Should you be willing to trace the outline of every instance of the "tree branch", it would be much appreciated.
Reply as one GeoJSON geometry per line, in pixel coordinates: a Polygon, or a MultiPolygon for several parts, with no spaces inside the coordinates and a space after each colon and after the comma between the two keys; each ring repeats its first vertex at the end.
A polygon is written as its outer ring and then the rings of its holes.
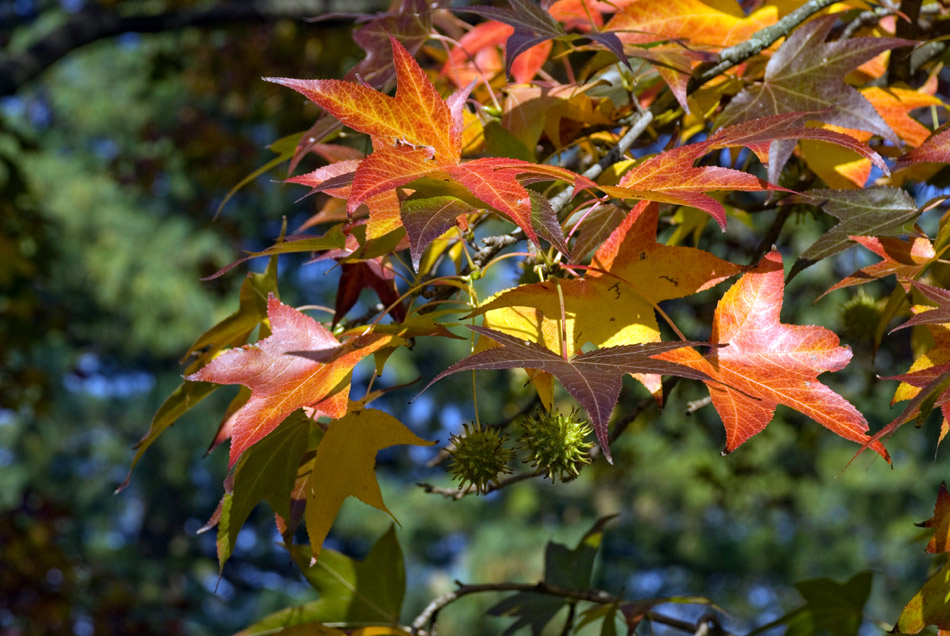
{"type": "Polygon", "coordinates": [[[235,23],[257,24],[285,19],[296,19],[340,11],[374,11],[386,7],[382,0],[235,0],[205,9],[193,10],[172,10],[156,13],[133,13],[123,14],[88,3],[86,8],[72,15],[61,25],[35,41],[26,49],[18,53],[0,56],[0,96],[13,95],[25,84],[38,76],[53,64],[71,52],[93,42],[126,33],[154,33],[178,30],[188,27],[212,28],[235,23]]]}
{"type": "MultiPolygon", "coordinates": [[[[533,593],[601,604],[621,604],[625,601],[619,597],[602,590],[591,589],[583,590],[566,588],[541,582],[534,584],[525,584],[505,582],[490,584],[466,584],[456,581],[458,587],[455,591],[439,596],[427,605],[412,623],[410,633],[418,635],[425,625],[434,623],[438,614],[443,608],[467,595],[488,592],[502,592],[507,591],[533,593]]],[[[719,627],[718,621],[708,613],[694,623],[668,616],[648,609],[641,615],[647,620],[665,625],[687,633],[700,633],[704,628],[708,631],[710,623],[714,624],[715,628],[719,627]]],[[[735,636],[721,629],[718,633],[724,636],[735,636]]],[[[648,603],[659,599],[644,599],[638,603],[648,603]]]]}
{"type": "Polygon", "coordinates": [[[814,14],[831,5],[838,0],[809,0],[809,1],[774,24],[758,31],[747,40],[737,45],[724,49],[720,54],[720,62],[697,77],[692,79],[687,88],[687,92],[691,92],[700,86],[727,70],[767,48],[814,14]]]}

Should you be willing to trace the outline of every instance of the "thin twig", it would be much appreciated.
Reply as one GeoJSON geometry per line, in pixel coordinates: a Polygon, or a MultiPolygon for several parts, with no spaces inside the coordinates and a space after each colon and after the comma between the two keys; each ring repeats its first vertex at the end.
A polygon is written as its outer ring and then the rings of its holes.
{"type": "Polygon", "coordinates": [[[426,482],[418,482],[417,485],[421,487],[428,493],[437,494],[453,500],[459,500],[467,496],[475,494],[488,494],[504,488],[518,482],[537,477],[544,473],[535,472],[533,473],[519,473],[502,478],[493,484],[489,485],[485,490],[479,491],[472,485],[465,489],[457,488],[447,488],[435,486],[426,482]]]}
{"type": "MultiPolygon", "coordinates": [[[[417,634],[426,625],[432,625],[443,608],[467,595],[488,592],[503,592],[507,591],[533,593],[601,604],[622,604],[623,599],[605,591],[593,589],[571,589],[540,582],[536,584],[526,584],[506,582],[487,584],[464,584],[456,581],[458,588],[452,592],[441,595],[429,603],[413,622],[410,630],[410,634],[417,634]]],[[[698,622],[689,622],[649,610],[642,614],[648,620],[689,633],[697,633],[704,624],[713,623],[717,628],[719,622],[705,614],[698,622]]],[[[720,631],[721,636],[735,636],[725,631],[720,631]]]]}
{"type": "Polygon", "coordinates": [[[724,49],[720,54],[720,62],[697,77],[691,80],[687,88],[688,94],[725,71],[757,54],[788,34],[793,29],[813,15],[836,2],[838,0],[811,0],[806,3],[774,24],[759,30],[747,40],[737,45],[724,49]]]}
{"type": "Polygon", "coordinates": [[[750,267],[756,265],[772,247],[776,243],[784,225],[792,213],[794,206],[788,205],[781,205],[778,209],[775,219],[764,236],[750,259],[750,267]]]}
{"type": "Polygon", "coordinates": [[[688,402],[685,411],[686,415],[690,415],[711,404],[712,400],[711,396],[706,396],[706,397],[688,402]]]}

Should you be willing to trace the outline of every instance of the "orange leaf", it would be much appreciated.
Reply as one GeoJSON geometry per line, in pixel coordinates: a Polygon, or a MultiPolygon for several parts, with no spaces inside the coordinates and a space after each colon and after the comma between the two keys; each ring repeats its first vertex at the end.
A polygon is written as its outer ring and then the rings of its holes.
{"type": "Polygon", "coordinates": [[[630,4],[612,18],[604,29],[616,32],[623,43],[638,44],[670,39],[681,40],[695,46],[702,45],[718,49],[744,42],[755,32],[776,22],[778,13],[774,6],[765,7],[744,18],[729,14],[697,0],[639,0],[630,4]]]}
{"type": "Polygon", "coordinates": [[[234,465],[243,451],[262,439],[299,407],[317,406],[340,389],[341,383],[349,383],[348,374],[361,359],[391,342],[393,336],[373,334],[357,337],[341,345],[331,333],[313,319],[282,303],[271,294],[268,301],[268,314],[272,335],[252,345],[226,351],[197,372],[184,378],[189,381],[205,381],[220,384],[241,384],[251,389],[251,398],[234,415],[231,425],[232,439],[230,454],[230,466],[234,465]]]}
{"type": "Polygon", "coordinates": [[[393,55],[396,71],[397,91],[395,97],[390,97],[367,86],[339,80],[304,80],[285,78],[264,78],[298,91],[330,113],[344,124],[358,131],[394,142],[398,141],[417,146],[431,147],[439,163],[458,163],[461,151],[460,130],[447,103],[438,93],[423,71],[405,48],[395,39],[391,38],[393,55]]]}
{"type": "Polygon", "coordinates": [[[900,281],[914,279],[937,258],[933,245],[928,238],[915,238],[907,240],[894,237],[881,237],[849,236],[851,240],[870,250],[882,258],[882,261],[856,271],[828,289],[822,296],[835,290],[850,286],[862,284],[894,274],[900,281]]]}
{"type": "Polygon", "coordinates": [[[942,481],[935,504],[934,513],[932,517],[916,526],[934,529],[934,534],[926,548],[926,552],[936,554],[950,551],[950,494],[947,489],[946,483],[942,481]]]}
{"type": "MultiPolygon", "coordinates": [[[[837,335],[823,327],[787,325],[779,322],[784,294],[783,268],[780,254],[774,249],[756,269],[744,275],[721,299],[715,312],[711,342],[729,345],[720,349],[713,349],[704,358],[693,349],[681,349],[655,357],[688,365],[707,374],[715,380],[706,382],[715,407],[723,420],[727,435],[726,452],[731,452],[750,437],[762,431],[772,419],[776,405],[782,404],[805,414],[838,435],[860,444],[867,443],[868,423],[852,404],[817,380],[819,373],[841,370],[851,359],[851,348],[840,346],[837,335]]],[[[879,441],[869,446],[889,461],[888,453],[879,441]]]]}

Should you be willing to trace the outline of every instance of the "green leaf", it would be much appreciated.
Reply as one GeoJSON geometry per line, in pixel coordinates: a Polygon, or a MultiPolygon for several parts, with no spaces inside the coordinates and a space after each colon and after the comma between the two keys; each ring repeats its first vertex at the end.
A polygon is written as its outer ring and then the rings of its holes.
{"type": "MultiPolygon", "coordinates": [[[[584,536],[575,549],[571,550],[562,544],[551,542],[547,544],[545,555],[545,571],[544,582],[549,585],[571,589],[586,589],[590,584],[594,562],[602,540],[604,525],[617,515],[601,517],[584,536]]],[[[508,597],[488,610],[490,614],[498,616],[512,616],[518,619],[505,630],[504,635],[512,634],[525,627],[530,627],[533,635],[540,636],[547,624],[567,602],[564,598],[548,595],[524,592],[508,597]]]]}
{"type": "Polygon", "coordinates": [[[770,623],[750,632],[747,636],[753,636],[783,624],[787,625],[785,636],[812,636],[820,633],[835,636],[855,636],[864,618],[863,610],[871,591],[873,572],[861,572],[842,584],[826,577],[798,582],[795,586],[806,602],[804,606],[770,623]]]}
{"type": "Polygon", "coordinates": [[[356,561],[334,550],[323,549],[317,562],[311,566],[309,552],[297,546],[290,547],[292,554],[309,582],[317,591],[320,598],[304,605],[278,611],[234,636],[252,636],[277,633],[281,629],[310,622],[352,624],[373,624],[398,625],[405,588],[405,574],[402,551],[395,534],[395,528],[391,525],[389,529],[374,545],[363,561],[356,561]]]}
{"type": "Polygon", "coordinates": [[[229,491],[223,499],[217,538],[219,565],[222,571],[225,563],[232,554],[238,534],[252,511],[260,501],[266,500],[275,513],[286,519],[290,517],[290,492],[293,488],[301,458],[307,450],[312,422],[298,409],[266,437],[243,453],[235,468],[229,491]]]}

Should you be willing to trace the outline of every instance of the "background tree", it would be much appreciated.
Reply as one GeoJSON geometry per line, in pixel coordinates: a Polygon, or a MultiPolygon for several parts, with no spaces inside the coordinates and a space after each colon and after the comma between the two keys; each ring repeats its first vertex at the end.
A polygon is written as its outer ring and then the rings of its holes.
{"type": "MultiPolygon", "coordinates": [[[[780,625],[810,633],[831,608],[835,633],[855,633],[870,589],[870,618],[892,622],[923,581],[928,562],[909,556],[905,540],[929,510],[943,471],[929,460],[940,436],[899,433],[887,441],[896,468],[865,458],[843,473],[862,431],[858,416],[821,418],[832,388],[856,405],[876,430],[893,419],[881,376],[915,370],[895,397],[914,398],[907,415],[930,411],[943,389],[940,321],[881,337],[907,317],[908,293],[940,301],[941,210],[923,204],[939,192],[940,131],[944,99],[940,43],[888,60],[886,51],[941,32],[940,8],[901,9],[917,18],[917,31],[895,26],[895,7],[828,10],[817,2],[795,7],[676,6],[666,18],[641,1],[630,9],[599,3],[513,4],[454,16],[439,6],[398,6],[349,34],[286,22],[201,36],[196,30],[120,39],[121,57],[105,41],[6,102],[12,215],[4,215],[18,333],[36,335],[6,342],[5,447],[10,454],[8,589],[20,589],[4,625],[33,633],[44,619],[50,631],[127,630],[134,620],[164,632],[237,629],[317,587],[308,611],[280,613],[258,629],[299,620],[354,627],[367,621],[429,630],[436,615],[441,633],[493,633],[518,625],[564,633],[648,622],[695,631],[709,610],[704,604],[655,608],[633,600],[687,594],[711,598],[737,616],[727,629],[745,632],[795,609],[780,625]],[[210,324],[186,371],[191,379],[231,383],[229,362],[270,350],[279,365],[322,373],[302,402],[336,418],[313,421],[300,411],[270,419],[271,435],[243,433],[258,423],[246,390],[214,393],[146,454],[124,496],[105,500],[103,481],[87,480],[82,498],[63,485],[124,457],[116,430],[133,436],[136,425],[86,425],[132,414],[120,395],[168,394],[177,380],[152,376],[210,324]],[[783,277],[772,244],[780,246],[790,276],[780,319],[786,325],[826,325],[840,332],[862,364],[816,378],[847,357],[837,343],[824,345],[801,401],[817,409],[773,410],[774,390],[761,394],[740,379],[756,339],[724,318],[754,295],[772,298],[753,317],[778,310],[783,277]],[[261,505],[241,531],[242,520],[262,498],[318,547],[348,483],[372,486],[375,449],[420,440],[374,409],[384,409],[425,439],[453,440],[452,452],[419,446],[383,451],[375,458],[387,507],[404,525],[394,536],[386,516],[344,504],[314,567],[305,548],[292,548],[304,579],[271,548],[273,515],[261,505]],[[263,182],[263,192],[240,190],[211,229],[203,228],[229,189],[254,168],[236,162],[267,141],[310,127],[272,147],[302,183],[325,191],[293,206],[296,193],[263,182]],[[609,431],[612,467],[599,444],[571,483],[545,483],[537,439],[578,440],[590,415],[602,441],[609,431]],[[602,358],[615,352],[626,369],[706,379],[666,383],[663,415],[643,388],[625,380],[612,423],[601,401],[619,375],[598,375],[602,358]],[[260,250],[271,244],[242,237],[283,235],[278,218],[292,210],[287,227],[312,238],[277,242],[243,282],[233,271],[209,281],[220,303],[170,263],[205,276],[224,266],[238,248],[260,250]],[[449,376],[407,405],[423,384],[472,351],[468,328],[473,323],[503,348],[477,350],[466,366],[545,368],[559,380],[479,371],[476,410],[471,373],[449,376]],[[228,472],[223,449],[198,463],[208,440],[231,436],[232,465],[216,533],[223,578],[209,561],[213,540],[168,536],[199,528],[214,507],[213,481],[228,472]],[[493,482],[465,470],[506,435],[532,460],[493,482]],[[663,362],[639,354],[644,342],[677,340],[676,330],[697,341],[730,342],[710,364],[669,344],[663,362]],[[288,90],[261,88],[258,76],[340,77],[350,68],[348,85],[286,81],[331,112],[306,111],[288,90]],[[448,465],[482,490],[500,490],[482,502],[430,463],[448,465]],[[937,341],[936,353],[919,358],[906,350],[909,332],[937,341]],[[811,306],[809,302],[837,282],[870,282],[858,296],[841,290],[811,306]],[[289,307],[330,306],[323,330],[289,307]],[[718,443],[735,450],[752,422],[766,429],[725,459],[714,452],[718,443]],[[724,399],[767,414],[730,420],[724,399]],[[335,577],[363,557],[349,594],[335,577]],[[154,566],[122,571],[122,558],[152,555],[154,566]],[[172,602],[181,603],[172,625],[149,618],[172,602]],[[339,432],[364,426],[372,431],[365,448],[339,432]],[[373,391],[372,406],[339,400],[340,379],[356,400],[373,391]],[[316,491],[305,511],[291,492],[299,462],[299,494],[316,491]],[[384,113],[392,103],[415,118],[400,126],[384,113]],[[200,601],[201,584],[239,602],[200,601]],[[468,101],[445,97],[479,79],[468,101]],[[65,556],[41,561],[44,545],[61,546],[65,556]],[[404,604],[398,582],[404,562],[410,579],[404,604]],[[799,410],[853,441],[829,436],[799,410]],[[381,106],[368,123],[358,117],[367,104],[381,106]],[[600,389],[586,394],[578,383],[593,376],[600,389]],[[185,516],[160,508],[189,501],[185,516]],[[560,417],[546,416],[537,403],[548,400],[560,417]],[[789,583],[821,575],[840,582],[789,583]],[[880,188],[881,178],[916,195],[880,188]],[[602,333],[611,316],[626,328],[602,333]],[[489,586],[454,588],[452,578],[489,586]],[[876,266],[864,248],[890,258],[876,266]],[[244,147],[238,121],[252,124],[244,147]],[[598,548],[610,567],[593,568],[598,548]],[[309,358],[282,352],[322,350],[309,358]],[[324,258],[299,266],[311,251],[324,258]],[[267,476],[249,489],[247,475],[267,476]],[[494,198],[488,186],[515,195],[494,198]],[[238,349],[250,337],[260,349],[238,349]]],[[[165,405],[195,406],[194,398],[214,387],[188,381],[165,405]]],[[[152,423],[158,434],[181,413],[164,409],[152,423]]],[[[941,620],[929,615],[900,619],[904,630],[941,620]]],[[[195,15],[215,7],[184,5],[166,8],[195,15]]],[[[830,332],[813,326],[807,337],[830,340],[830,332]]]]}

